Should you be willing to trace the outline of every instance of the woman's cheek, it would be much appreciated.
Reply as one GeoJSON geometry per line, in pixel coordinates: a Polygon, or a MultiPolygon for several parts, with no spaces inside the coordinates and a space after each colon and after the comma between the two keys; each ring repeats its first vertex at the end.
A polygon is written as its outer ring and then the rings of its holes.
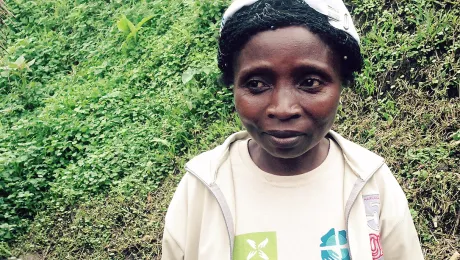
{"type": "Polygon", "coordinates": [[[238,112],[239,113],[243,115],[249,115],[254,113],[255,112],[254,101],[253,97],[249,94],[242,91],[240,91],[235,97],[235,105],[238,112]]]}
{"type": "Polygon", "coordinates": [[[329,121],[335,117],[338,107],[340,98],[340,94],[333,92],[325,93],[311,98],[307,110],[313,115],[320,121],[329,121]]]}

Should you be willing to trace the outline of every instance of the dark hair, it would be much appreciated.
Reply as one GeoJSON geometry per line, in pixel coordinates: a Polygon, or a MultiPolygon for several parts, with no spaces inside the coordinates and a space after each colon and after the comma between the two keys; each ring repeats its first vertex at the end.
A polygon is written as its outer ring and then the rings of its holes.
{"type": "Polygon", "coordinates": [[[329,18],[313,9],[306,3],[302,0],[260,0],[253,4],[242,8],[226,21],[221,33],[219,40],[218,65],[222,73],[222,82],[227,86],[233,85],[234,73],[233,71],[235,55],[241,50],[251,37],[260,32],[283,27],[294,26],[304,26],[312,32],[320,37],[324,42],[330,46],[336,55],[340,55],[342,63],[341,70],[342,79],[346,84],[354,79],[353,73],[361,71],[363,62],[358,42],[349,34],[330,25],[329,18]]]}

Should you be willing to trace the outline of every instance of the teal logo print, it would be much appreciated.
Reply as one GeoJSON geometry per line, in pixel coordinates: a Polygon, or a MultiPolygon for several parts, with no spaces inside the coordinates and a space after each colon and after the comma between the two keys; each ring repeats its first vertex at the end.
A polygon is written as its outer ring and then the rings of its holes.
{"type": "Polygon", "coordinates": [[[333,227],[323,236],[321,238],[322,243],[320,244],[321,250],[321,260],[350,260],[348,245],[346,230],[336,231],[333,227]]]}

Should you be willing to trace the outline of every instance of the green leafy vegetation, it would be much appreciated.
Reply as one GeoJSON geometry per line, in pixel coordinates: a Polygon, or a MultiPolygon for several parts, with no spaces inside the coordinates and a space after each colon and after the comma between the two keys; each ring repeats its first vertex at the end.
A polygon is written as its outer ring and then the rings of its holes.
{"type": "Polygon", "coordinates": [[[6,40],[5,34],[3,28],[5,28],[4,24],[4,20],[6,20],[6,17],[10,14],[7,8],[5,2],[4,4],[3,0],[0,0],[0,49],[2,50],[6,49],[5,48],[4,44],[6,40]]]}
{"type": "MultiPolygon", "coordinates": [[[[11,15],[0,27],[7,37],[0,61],[0,257],[74,259],[154,259],[159,257],[164,214],[175,187],[183,172],[182,166],[189,158],[218,144],[229,134],[242,128],[233,110],[232,92],[219,84],[216,56],[220,19],[229,0],[148,1],[12,0],[7,2],[11,15]]],[[[349,3],[361,34],[366,66],[353,88],[345,89],[335,129],[345,136],[384,156],[406,192],[427,259],[447,259],[460,247],[460,100],[459,96],[460,76],[460,4],[456,1],[414,0],[392,2],[376,0],[353,0],[349,3]]]]}

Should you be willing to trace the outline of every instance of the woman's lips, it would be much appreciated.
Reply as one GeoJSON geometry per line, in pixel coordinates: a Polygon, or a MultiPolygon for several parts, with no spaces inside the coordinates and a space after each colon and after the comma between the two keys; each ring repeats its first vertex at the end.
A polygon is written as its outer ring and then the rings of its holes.
{"type": "Polygon", "coordinates": [[[299,136],[303,135],[303,133],[298,131],[290,130],[270,130],[263,132],[269,135],[274,136],[280,138],[288,138],[292,137],[299,136]]]}
{"type": "Polygon", "coordinates": [[[270,143],[274,146],[280,148],[291,148],[297,145],[300,141],[302,139],[303,133],[296,131],[281,131],[275,130],[277,131],[266,131],[265,133],[270,143]]]}

